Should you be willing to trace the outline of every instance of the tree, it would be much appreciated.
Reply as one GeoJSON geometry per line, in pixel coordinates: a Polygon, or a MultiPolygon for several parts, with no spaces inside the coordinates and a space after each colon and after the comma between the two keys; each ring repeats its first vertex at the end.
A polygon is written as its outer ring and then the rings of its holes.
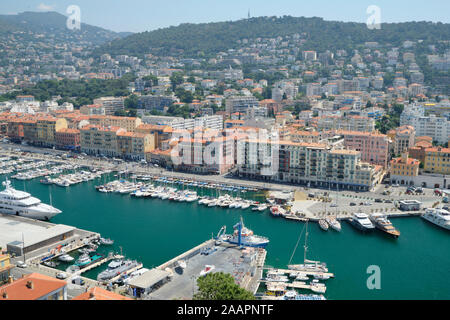
{"type": "Polygon", "coordinates": [[[194,295],[193,299],[196,300],[253,300],[255,299],[252,293],[242,288],[234,282],[234,278],[230,274],[226,274],[222,272],[216,273],[210,273],[203,277],[198,278],[197,283],[199,289],[198,293],[194,295]]]}
{"type": "Polygon", "coordinates": [[[183,77],[183,73],[179,72],[175,72],[170,76],[170,80],[172,85],[172,90],[175,91],[176,86],[182,83],[183,83],[184,79],[183,77]]]}
{"type": "Polygon", "coordinates": [[[124,100],[124,104],[125,108],[130,109],[130,108],[135,109],[138,107],[139,97],[133,94],[132,94],[124,100]]]}

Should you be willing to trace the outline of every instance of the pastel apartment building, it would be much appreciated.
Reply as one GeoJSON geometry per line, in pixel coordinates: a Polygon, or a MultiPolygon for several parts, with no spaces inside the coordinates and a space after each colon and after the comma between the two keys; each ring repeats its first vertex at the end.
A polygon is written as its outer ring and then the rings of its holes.
{"type": "Polygon", "coordinates": [[[415,138],[415,131],[414,127],[409,125],[405,125],[395,129],[391,130],[387,133],[393,142],[392,148],[394,155],[399,155],[408,150],[409,148],[414,146],[415,138]]]}
{"type": "Polygon", "coordinates": [[[361,153],[361,160],[375,165],[379,165],[387,169],[389,154],[389,146],[390,140],[386,135],[375,132],[365,132],[351,131],[339,130],[334,133],[344,138],[344,145],[346,149],[355,150],[361,153]]]}

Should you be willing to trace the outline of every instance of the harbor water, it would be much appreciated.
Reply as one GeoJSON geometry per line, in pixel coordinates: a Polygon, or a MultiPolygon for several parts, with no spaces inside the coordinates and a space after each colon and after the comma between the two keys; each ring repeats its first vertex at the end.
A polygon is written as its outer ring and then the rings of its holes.
{"type": "MultiPolygon", "coordinates": [[[[63,188],[53,185],[43,185],[36,179],[25,181],[12,180],[12,185],[19,190],[25,190],[46,203],[51,203],[63,212],[52,219],[52,223],[65,224],[100,233],[101,235],[115,240],[114,247],[103,249],[119,252],[121,247],[125,256],[142,262],[146,268],[155,267],[203,242],[217,233],[223,225],[227,225],[227,232],[231,232],[233,226],[242,216],[246,225],[258,235],[270,237],[266,265],[279,268],[286,268],[297,241],[304,227],[304,223],[272,217],[268,210],[263,213],[251,210],[212,208],[193,203],[177,202],[152,198],[143,199],[120,194],[97,192],[94,187],[115,178],[111,176],[63,188]]],[[[342,222],[342,232],[322,231],[317,224],[309,223],[308,259],[326,262],[330,271],[335,274],[335,278],[327,281],[326,298],[333,299],[450,299],[450,278],[448,274],[450,267],[450,232],[440,229],[418,217],[392,219],[393,224],[402,232],[399,239],[392,239],[378,231],[371,234],[362,234],[346,222],[342,222]],[[380,270],[380,289],[369,290],[367,283],[370,274],[366,273],[369,266],[378,266],[380,270]]],[[[291,263],[295,264],[303,262],[303,238],[291,263]]],[[[91,270],[84,275],[95,278],[98,271],[91,270]]],[[[217,195],[214,190],[205,190],[210,193],[217,195]]],[[[249,192],[245,197],[252,196],[249,192]]]]}

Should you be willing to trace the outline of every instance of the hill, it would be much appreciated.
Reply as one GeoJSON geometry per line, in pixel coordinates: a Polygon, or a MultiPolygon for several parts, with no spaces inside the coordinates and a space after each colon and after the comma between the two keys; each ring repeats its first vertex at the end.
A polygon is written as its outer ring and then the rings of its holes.
{"type": "Polygon", "coordinates": [[[16,15],[0,15],[0,37],[6,36],[12,32],[31,32],[35,34],[38,33],[58,39],[75,40],[87,41],[96,44],[100,44],[130,35],[130,33],[118,33],[98,27],[83,23],[82,22],[80,30],[69,30],[66,25],[67,17],[57,12],[24,12],[16,15]]]}
{"type": "Polygon", "coordinates": [[[182,24],[174,27],[164,28],[149,32],[137,33],[122,39],[113,41],[102,46],[96,53],[139,55],[150,52],[154,54],[165,55],[170,54],[193,55],[207,55],[237,47],[237,41],[242,39],[265,38],[298,34],[305,34],[307,40],[306,49],[322,50],[352,47],[368,41],[375,41],[382,44],[389,43],[398,45],[407,40],[423,40],[431,42],[438,40],[449,40],[450,24],[423,22],[415,22],[382,24],[381,30],[369,30],[364,23],[328,21],[316,17],[310,18],[285,16],[280,18],[274,17],[260,17],[235,21],[195,24],[182,24]]]}

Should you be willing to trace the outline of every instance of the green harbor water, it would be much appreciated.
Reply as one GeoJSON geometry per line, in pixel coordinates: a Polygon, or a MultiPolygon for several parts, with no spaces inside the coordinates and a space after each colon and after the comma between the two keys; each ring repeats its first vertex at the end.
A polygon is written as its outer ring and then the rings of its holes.
{"type": "MultiPolygon", "coordinates": [[[[304,226],[303,223],[272,217],[268,211],[263,213],[237,209],[210,208],[193,203],[181,203],[152,199],[138,199],[125,195],[97,192],[93,186],[106,182],[103,178],[65,188],[40,184],[39,178],[29,181],[11,180],[17,190],[25,190],[46,203],[52,199],[52,204],[64,212],[52,219],[52,223],[65,224],[100,233],[115,240],[114,248],[102,249],[119,251],[119,245],[127,257],[141,261],[146,268],[155,267],[210,238],[225,224],[229,233],[233,226],[242,216],[246,225],[257,234],[270,238],[266,265],[285,269],[304,226]]],[[[325,296],[329,299],[450,299],[450,278],[448,274],[450,267],[450,232],[439,228],[417,217],[392,219],[393,224],[402,232],[399,240],[392,239],[378,231],[371,234],[362,234],[346,222],[342,222],[342,232],[322,231],[317,224],[309,224],[308,258],[326,262],[329,269],[336,277],[327,281],[327,292],[325,296]],[[379,266],[381,271],[381,290],[369,290],[367,286],[367,268],[373,265],[379,266]]],[[[302,263],[303,257],[303,239],[302,239],[291,263],[302,263]]],[[[84,276],[93,277],[107,266],[89,272],[84,276]]],[[[203,192],[216,193],[212,189],[203,192]]],[[[114,179],[111,175],[106,180],[114,179]]]]}

